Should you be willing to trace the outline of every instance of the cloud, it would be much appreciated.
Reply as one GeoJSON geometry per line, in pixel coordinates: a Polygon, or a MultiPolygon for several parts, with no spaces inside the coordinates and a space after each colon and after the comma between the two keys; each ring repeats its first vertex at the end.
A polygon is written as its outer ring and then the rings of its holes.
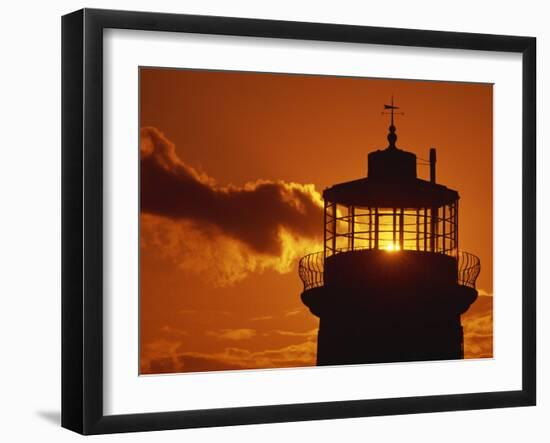
{"type": "Polygon", "coordinates": [[[465,314],[462,315],[462,321],[464,336],[464,354],[465,358],[489,358],[493,357],[493,300],[492,296],[480,295],[476,301],[465,314]]]}
{"type": "Polygon", "coordinates": [[[220,339],[233,340],[244,340],[252,338],[256,335],[256,331],[252,329],[242,328],[240,329],[223,329],[212,331],[206,331],[205,335],[215,337],[220,339]]]}
{"type": "Polygon", "coordinates": [[[316,366],[316,343],[309,340],[303,343],[295,344],[281,348],[254,352],[246,349],[231,347],[227,347],[221,352],[209,354],[194,352],[175,352],[169,356],[142,358],[141,374],[152,374],[182,372],[197,372],[240,369],[256,369],[316,366]]]}
{"type": "Polygon", "coordinates": [[[163,334],[163,336],[168,337],[186,337],[190,335],[188,331],[170,326],[169,325],[165,325],[160,328],[160,330],[163,334]]]}
{"type": "Polygon", "coordinates": [[[285,310],[284,316],[288,317],[298,315],[304,312],[306,310],[302,308],[296,308],[298,309],[294,309],[286,311],[285,310]]]}
{"type": "Polygon", "coordinates": [[[205,315],[210,317],[219,316],[223,317],[231,315],[229,311],[213,309],[181,309],[176,312],[184,316],[188,316],[205,315]]]}
{"type": "Polygon", "coordinates": [[[285,250],[284,244],[289,238],[319,240],[322,215],[322,200],[320,195],[311,184],[290,183],[279,181],[258,180],[239,186],[229,185],[220,187],[214,179],[188,165],[178,157],[174,144],[170,141],[155,127],[143,127],[141,131],[140,151],[141,155],[141,208],[143,212],[178,221],[191,221],[208,235],[223,235],[240,242],[256,253],[274,256],[281,256],[285,250]]]}
{"type": "Polygon", "coordinates": [[[142,345],[140,351],[140,373],[144,374],[157,373],[168,373],[173,372],[174,367],[173,362],[181,345],[180,337],[168,339],[164,338],[149,342],[142,345]]]}
{"type": "Polygon", "coordinates": [[[278,335],[284,336],[297,337],[306,337],[310,339],[311,340],[316,340],[318,332],[318,330],[317,329],[313,329],[309,331],[299,332],[291,331],[279,330],[275,330],[274,333],[278,335]]]}
{"type": "Polygon", "coordinates": [[[251,318],[251,321],[264,321],[271,320],[275,317],[268,315],[264,316],[259,316],[251,318]]]}

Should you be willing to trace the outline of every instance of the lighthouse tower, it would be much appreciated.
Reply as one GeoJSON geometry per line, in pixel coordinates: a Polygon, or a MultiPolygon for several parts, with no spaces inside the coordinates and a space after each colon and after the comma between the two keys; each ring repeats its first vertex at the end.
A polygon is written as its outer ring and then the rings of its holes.
{"type": "Polygon", "coordinates": [[[430,181],[417,178],[417,159],[415,154],[398,148],[394,114],[397,109],[393,104],[384,106],[391,116],[387,148],[369,153],[368,158],[368,176],[332,186],[324,190],[324,250],[305,256],[300,260],[299,273],[304,285],[301,300],[320,320],[318,336],[317,365],[325,365],[458,359],[463,358],[463,334],[460,317],[477,297],[475,282],[480,270],[479,258],[459,249],[458,226],[458,192],[436,182],[436,150],[429,149],[430,181]]]}

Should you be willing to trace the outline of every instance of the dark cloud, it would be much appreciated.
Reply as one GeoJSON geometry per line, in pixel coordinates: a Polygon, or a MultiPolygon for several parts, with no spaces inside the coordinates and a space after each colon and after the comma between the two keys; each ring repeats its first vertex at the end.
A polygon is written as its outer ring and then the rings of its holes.
{"type": "Polygon", "coordinates": [[[178,157],[174,145],[160,131],[153,127],[143,127],[141,131],[140,149],[141,153],[141,208],[143,212],[165,217],[174,220],[189,220],[206,229],[210,228],[244,243],[252,250],[260,254],[279,255],[283,247],[282,232],[297,238],[317,239],[321,232],[322,218],[321,198],[312,185],[260,180],[240,186],[218,186],[213,179],[189,166],[178,157]]]}

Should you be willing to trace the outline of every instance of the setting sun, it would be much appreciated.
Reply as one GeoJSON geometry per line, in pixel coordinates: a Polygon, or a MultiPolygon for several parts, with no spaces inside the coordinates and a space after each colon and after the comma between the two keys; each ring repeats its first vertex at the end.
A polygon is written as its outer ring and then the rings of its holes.
{"type": "Polygon", "coordinates": [[[383,249],[389,252],[395,252],[400,251],[400,247],[399,245],[394,243],[390,243],[383,249]]]}

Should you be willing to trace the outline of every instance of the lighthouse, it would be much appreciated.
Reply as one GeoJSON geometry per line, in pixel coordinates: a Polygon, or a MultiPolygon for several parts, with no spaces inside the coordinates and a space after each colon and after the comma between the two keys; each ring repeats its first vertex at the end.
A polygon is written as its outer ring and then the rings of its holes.
{"type": "Polygon", "coordinates": [[[387,148],[369,152],[367,176],[358,179],[334,185],[324,190],[324,249],[301,258],[298,272],[303,283],[302,301],[319,320],[317,344],[317,365],[328,365],[459,359],[464,358],[461,316],[478,297],[475,283],[480,271],[480,260],[475,256],[459,249],[459,193],[436,181],[436,149],[429,149],[429,180],[420,179],[417,174],[418,159],[414,153],[398,148],[394,116],[399,108],[393,104],[393,97],[391,105],[383,105],[390,118],[387,148]]]}

